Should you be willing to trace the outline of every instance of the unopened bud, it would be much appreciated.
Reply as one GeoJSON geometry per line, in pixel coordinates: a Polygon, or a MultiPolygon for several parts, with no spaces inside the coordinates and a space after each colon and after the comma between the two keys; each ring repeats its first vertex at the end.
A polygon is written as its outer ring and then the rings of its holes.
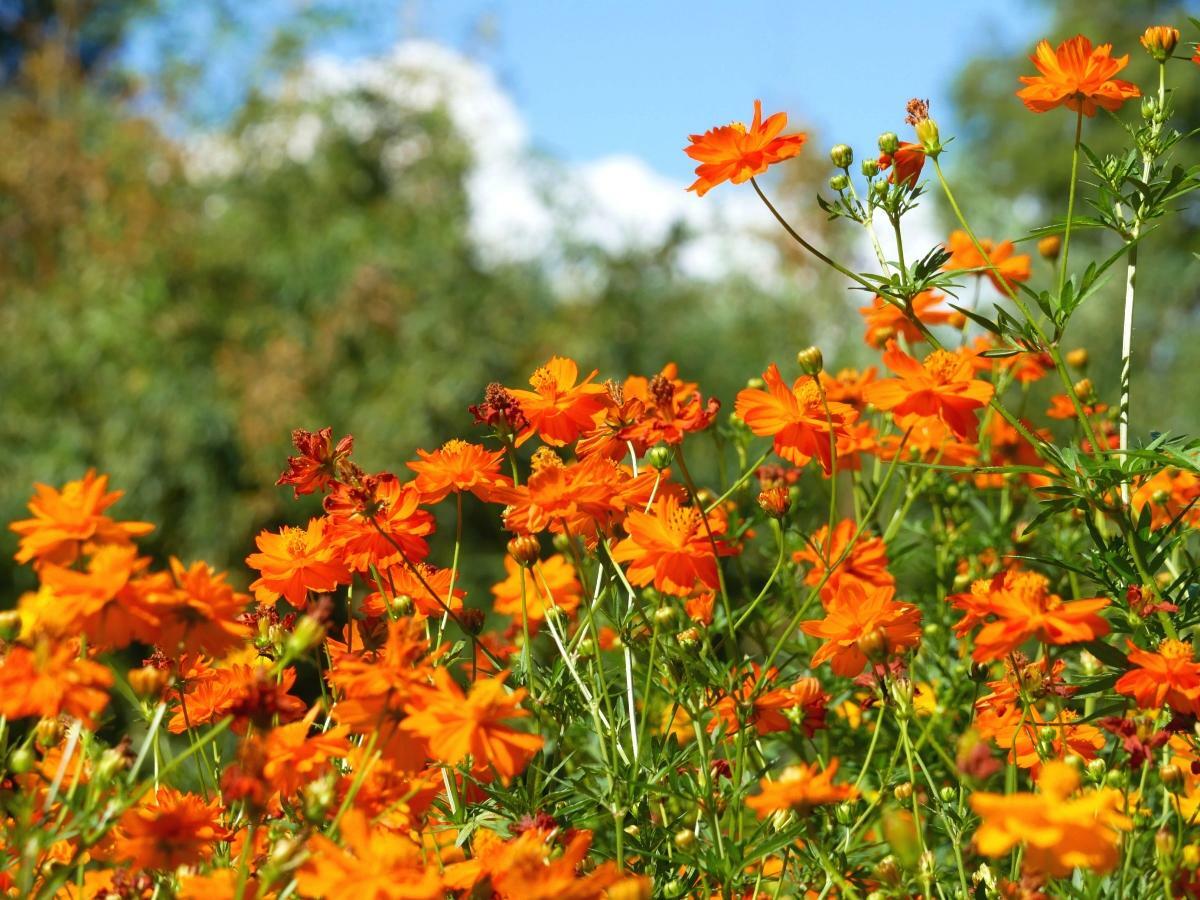
{"type": "Polygon", "coordinates": [[[904,782],[895,786],[893,790],[893,795],[897,802],[906,803],[911,800],[914,791],[911,782],[904,782]]]}
{"type": "Polygon", "coordinates": [[[882,627],[878,627],[860,636],[857,642],[857,647],[871,662],[881,662],[886,659],[889,651],[889,641],[887,631],[882,627]]]}
{"type": "Polygon", "coordinates": [[[954,788],[948,785],[941,788],[939,792],[939,798],[943,804],[951,804],[956,802],[958,798],[958,791],[954,788]]]}
{"type": "Polygon", "coordinates": [[[1074,384],[1073,389],[1075,396],[1081,401],[1086,401],[1093,396],[1094,388],[1092,381],[1088,378],[1082,378],[1074,384]]]}
{"type": "Polygon", "coordinates": [[[458,614],[461,624],[465,631],[472,635],[479,635],[483,629],[485,617],[485,613],[481,610],[473,608],[463,608],[458,614]]]}
{"type": "Polygon", "coordinates": [[[509,555],[521,566],[527,568],[539,559],[540,553],[540,545],[538,539],[532,535],[519,535],[508,541],[507,548],[509,555]]]}
{"type": "Polygon", "coordinates": [[[1107,771],[1106,761],[1100,758],[1096,758],[1088,762],[1086,769],[1088,776],[1097,782],[1102,781],[1107,771]]]}
{"type": "Polygon", "coordinates": [[[797,353],[797,362],[802,372],[807,375],[814,376],[818,375],[824,370],[824,363],[822,351],[816,346],[810,346],[797,353]]]}
{"type": "Polygon", "coordinates": [[[877,160],[868,158],[863,160],[861,164],[861,172],[863,176],[869,179],[875,177],[879,172],[879,165],[877,160]]]}
{"type": "Polygon", "coordinates": [[[1045,259],[1052,261],[1058,258],[1061,248],[1062,241],[1060,236],[1056,235],[1050,235],[1040,239],[1037,243],[1037,249],[1039,254],[1045,259]]]}
{"type": "Polygon", "coordinates": [[[689,829],[681,829],[674,834],[673,842],[678,849],[684,850],[692,846],[696,841],[696,837],[693,831],[689,829]]]}
{"type": "Polygon", "coordinates": [[[899,147],[899,138],[895,133],[889,132],[880,135],[878,139],[878,147],[882,153],[890,156],[895,154],[899,147]]]}
{"type": "Polygon", "coordinates": [[[838,144],[833,147],[830,152],[830,158],[834,166],[841,169],[846,169],[852,164],[854,157],[852,148],[845,144],[838,144]]]}
{"type": "Polygon", "coordinates": [[[676,639],[680,645],[686,648],[695,646],[700,641],[700,634],[698,629],[694,627],[690,627],[678,633],[676,639]]]}
{"type": "Polygon", "coordinates": [[[404,617],[411,616],[415,610],[415,602],[411,596],[407,594],[401,594],[392,598],[389,602],[389,607],[392,614],[397,617],[404,617]]]}
{"type": "Polygon", "coordinates": [[[167,670],[158,668],[153,665],[129,670],[127,677],[131,688],[138,697],[147,700],[154,700],[160,697],[170,681],[170,674],[167,670]]]}
{"type": "Polygon", "coordinates": [[[47,717],[39,720],[35,728],[35,738],[38,745],[44,748],[50,748],[58,745],[62,739],[65,731],[62,721],[57,717],[47,717]]]}
{"type": "Polygon", "coordinates": [[[1179,766],[1171,763],[1160,765],[1158,772],[1160,780],[1164,786],[1171,792],[1175,792],[1182,786],[1183,780],[1183,773],[1179,766]]]}
{"type": "Polygon", "coordinates": [[[1077,369],[1082,370],[1086,368],[1089,362],[1089,354],[1087,348],[1076,348],[1068,352],[1065,356],[1067,363],[1071,366],[1077,369]]]}
{"type": "Polygon", "coordinates": [[[835,809],[835,818],[838,823],[843,826],[849,826],[854,823],[855,815],[855,803],[847,801],[839,804],[835,809]]]}
{"type": "Polygon", "coordinates": [[[844,174],[837,174],[830,178],[829,183],[830,189],[840,193],[848,189],[850,185],[850,179],[844,174]]]}
{"type": "Polygon", "coordinates": [[[646,461],[649,466],[661,472],[671,467],[673,456],[673,449],[665,444],[660,444],[650,448],[646,455],[646,461]]]}
{"type": "Polygon", "coordinates": [[[32,750],[25,746],[15,748],[9,756],[7,763],[7,770],[14,774],[24,774],[32,770],[36,763],[36,757],[32,750]]]}
{"type": "Polygon", "coordinates": [[[15,610],[5,610],[0,612],[0,640],[6,641],[10,641],[14,639],[20,634],[21,628],[21,620],[19,612],[15,610]]]}
{"type": "Polygon", "coordinates": [[[789,489],[783,486],[777,486],[761,491],[758,497],[758,503],[767,515],[773,518],[782,519],[787,516],[791,506],[791,497],[789,489]]]}
{"type": "Polygon", "coordinates": [[[879,881],[890,887],[898,887],[902,880],[903,874],[896,858],[892,854],[885,857],[876,865],[874,874],[879,881]]]}
{"type": "Polygon", "coordinates": [[[293,630],[286,643],[285,651],[288,656],[295,657],[301,656],[318,645],[325,637],[325,627],[313,617],[308,615],[303,615],[297,621],[293,630]]]}
{"type": "Polygon", "coordinates": [[[1147,28],[1140,38],[1140,42],[1155,61],[1162,63],[1169,59],[1177,44],[1180,36],[1178,29],[1170,26],[1152,26],[1147,28]]]}
{"type": "Polygon", "coordinates": [[[657,624],[666,624],[672,621],[676,615],[676,611],[674,607],[665,604],[654,611],[654,619],[657,624]]]}
{"type": "Polygon", "coordinates": [[[116,748],[109,748],[102,753],[96,763],[94,772],[97,782],[102,784],[111,780],[128,767],[128,761],[124,753],[116,748]]]}

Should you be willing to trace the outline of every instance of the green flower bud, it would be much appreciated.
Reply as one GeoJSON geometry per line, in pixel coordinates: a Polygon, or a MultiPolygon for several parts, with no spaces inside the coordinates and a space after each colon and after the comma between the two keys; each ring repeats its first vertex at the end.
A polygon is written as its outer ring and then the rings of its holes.
{"type": "Polygon", "coordinates": [[[875,177],[879,172],[879,166],[876,160],[867,158],[863,160],[861,164],[861,172],[863,176],[869,179],[875,177]]]}
{"type": "Polygon", "coordinates": [[[852,164],[854,157],[852,148],[845,144],[838,144],[831,149],[830,154],[830,158],[834,166],[842,169],[846,169],[852,164]]]}
{"type": "Polygon", "coordinates": [[[890,132],[886,132],[878,137],[878,145],[881,153],[889,155],[895,154],[899,147],[899,140],[897,134],[890,132]]]}
{"type": "Polygon", "coordinates": [[[829,181],[829,186],[831,190],[842,192],[848,189],[850,185],[850,179],[844,174],[839,174],[832,177],[829,181]]]}

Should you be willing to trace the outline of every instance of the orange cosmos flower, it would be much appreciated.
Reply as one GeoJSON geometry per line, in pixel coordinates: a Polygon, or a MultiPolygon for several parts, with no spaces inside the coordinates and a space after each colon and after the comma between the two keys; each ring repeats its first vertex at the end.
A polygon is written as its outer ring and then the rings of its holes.
{"type": "Polygon", "coordinates": [[[872,366],[861,371],[854,369],[842,369],[832,376],[823,371],[819,377],[829,400],[845,403],[860,411],[864,404],[863,393],[865,387],[876,379],[878,373],[876,367],[872,366]]]}
{"type": "Polygon", "coordinates": [[[277,680],[264,664],[234,664],[215,669],[198,667],[199,671],[183,680],[183,694],[176,690],[167,696],[179,704],[168,723],[168,730],[174,734],[180,734],[199,725],[213,723],[231,714],[236,717],[232,730],[243,734],[249,722],[268,727],[276,722],[290,722],[301,717],[305,708],[304,702],[289,693],[296,680],[296,670],[291,667],[285,669],[277,680]]]}
{"type": "Polygon", "coordinates": [[[1077,867],[1105,873],[1115,867],[1119,858],[1120,832],[1132,828],[1132,822],[1120,812],[1125,803],[1124,795],[1116,789],[1106,788],[1084,793],[1075,799],[1069,799],[1079,786],[1079,776],[1073,766],[1054,760],[1044,766],[1038,782],[1039,793],[1016,793],[1009,795],[978,792],[970,798],[972,808],[983,820],[975,836],[975,843],[980,853],[992,857],[1006,856],[1016,845],[1023,845],[1026,870],[1054,877],[1066,877],[1077,867]]]}
{"type": "Polygon", "coordinates": [[[505,555],[504,562],[507,578],[491,588],[494,598],[493,611],[521,620],[523,606],[532,631],[545,619],[547,609],[553,605],[569,615],[574,613],[582,600],[583,588],[571,563],[561,554],[555,554],[527,569],[523,568],[511,556],[505,555]],[[522,590],[522,579],[524,583],[524,594],[522,590]]]}
{"type": "Polygon", "coordinates": [[[1131,505],[1139,517],[1148,503],[1151,509],[1151,525],[1155,528],[1165,527],[1178,517],[1191,525],[1200,520],[1200,504],[1195,503],[1200,494],[1200,477],[1191,472],[1177,469],[1162,469],[1138,485],[1131,498],[1131,505]]]}
{"type": "Polygon", "coordinates": [[[607,530],[624,509],[620,495],[629,477],[620,467],[602,455],[591,456],[577,463],[565,464],[550,452],[548,457],[534,457],[532,473],[524,485],[497,492],[495,499],[509,504],[504,514],[505,527],[519,534],[534,534],[547,529],[561,533],[565,527],[573,535],[594,536],[598,530],[607,530]]]}
{"type": "Polygon", "coordinates": [[[833,758],[825,770],[821,771],[816,764],[803,764],[787,767],[776,782],[765,779],[760,782],[761,793],[746,799],[746,805],[755,811],[761,819],[777,812],[792,810],[803,816],[819,805],[833,804],[856,798],[859,791],[851,784],[834,784],[833,780],[839,766],[839,759],[833,758]]]}
{"type": "Polygon", "coordinates": [[[1177,712],[1187,715],[1200,713],[1200,664],[1194,662],[1192,643],[1168,639],[1161,642],[1156,652],[1143,650],[1128,641],[1129,651],[1128,660],[1134,666],[1117,681],[1115,689],[1118,693],[1132,697],[1141,709],[1160,709],[1165,703],[1177,712]]]}
{"type": "Polygon", "coordinates": [[[900,350],[893,341],[889,341],[883,358],[886,365],[900,377],[881,380],[870,385],[863,392],[867,400],[881,410],[891,410],[896,416],[911,415],[940,418],[957,436],[973,442],[977,437],[979,428],[974,412],[990,402],[995,390],[991,384],[971,377],[973,372],[970,360],[960,355],[943,350],[935,350],[920,363],[900,350]]]}
{"type": "Polygon", "coordinates": [[[122,491],[107,492],[108,475],[97,476],[93,469],[89,469],[82,479],[68,482],[59,490],[44,484],[35,484],[35,495],[27,505],[34,518],[12,522],[9,528],[21,536],[15,560],[22,565],[32,560],[69,565],[90,548],[110,544],[125,546],[131,543],[132,538],[143,536],[153,530],[153,524],[141,522],[119,522],[102,513],[124,495],[122,491]]]}
{"type": "Polygon", "coordinates": [[[701,135],[689,135],[690,145],[683,150],[690,157],[700,163],[695,172],[697,179],[688,189],[702,196],[714,187],[726,181],[740,184],[764,172],[772,164],[798,155],[806,137],[801,133],[782,135],[787,123],[787,114],[779,112],[762,121],[761,101],[755,100],[754,117],[749,129],[741,122],[713,128],[701,135]]]}
{"type": "Polygon", "coordinates": [[[442,569],[428,563],[414,563],[411,569],[404,565],[395,566],[381,573],[380,582],[374,584],[377,591],[363,598],[361,610],[365,616],[387,616],[389,598],[409,597],[417,615],[439,617],[445,614],[445,607],[454,610],[461,609],[467,592],[461,588],[461,571],[452,579],[453,570],[448,568],[442,569]],[[451,597],[451,584],[454,580],[453,594],[451,597]]]}
{"type": "MultiPolygon", "coordinates": [[[[761,691],[755,697],[755,689],[759,680],[759,667],[755,665],[735,693],[723,695],[712,707],[714,718],[708,723],[708,731],[712,732],[720,725],[724,725],[726,734],[735,734],[745,723],[762,735],[790,730],[797,725],[784,712],[794,710],[799,727],[808,738],[824,726],[829,698],[815,678],[803,678],[788,687],[761,691]]],[[[775,679],[776,670],[770,669],[764,680],[768,683],[775,679]]]]}
{"type": "Polygon", "coordinates": [[[248,628],[238,620],[250,602],[249,596],[235,591],[225,581],[225,574],[216,572],[204,562],[196,562],[186,569],[178,559],[171,557],[172,589],[162,593],[150,592],[149,599],[161,622],[156,644],[171,653],[181,646],[189,652],[202,652],[212,657],[219,657],[242,642],[249,634],[248,628]]]}
{"type": "Polygon", "coordinates": [[[404,716],[404,706],[411,700],[418,689],[427,685],[430,675],[428,656],[429,648],[422,626],[412,619],[406,618],[388,622],[382,643],[377,637],[370,647],[356,645],[354,651],[336,641],[328,642],[334,666],[328,674],[328,681],[342,698],[334,708],[335,719],[363,732],[380,727],[388,720],[399,721],[404,716]]]}
{"type": "Polygon", "coordinates": [[[0,660],[0,715],[12,719],[30,717],[55,718],[64,714],[80,719],[88,729],[93,726],[94,717],[107,706],[109,698],[108,690],[115,679],[108,668],[90,660],[79,658],[79,647],[75,641],[56,644],[41,639],[32,649],[14,644],[0,660]]]}
{"type": "Polygon", "coordinates": [[[1112,78],[1128,64],[1128,55],[1112,58],[1112,44],[1103,44],[1093,47],[1089,39],[1079,35],[1062,43],[1055,49],[1045,40],[1039,42],[1031,59],[1041,74],[1036,76],[1021,76],[1020,81],[1028,86],[1018,91],[1017,95],[1032,112],[1043,113],[1062,105],[1091,117],[1098,107],[1114,112],[1126,101],[1140,96],[1140,90],[1132,83],[1112,78]]]}
{"type": "Polygon", "coordinates": [[[439,450],[433,452],[417,451],[422,461],[406,463],[417,474],[414,485],[421,494],[422,503],[431,504],[439,502],[452,492],[470,491],[482,500],[489,501],[494,486],[511,484],[511,479],[499,473],[505,451],[489,451],[478,445],[455,439],[445,443],[439,450]]]}
{"type": "Polygon", "coordinates": [[[320,834],[315,834],[308,840],[309,856],[296,875],[298,888],[304,895],[334,900],[443,900],[445,890],[436,864],[426,865],[424,848],[406,835],[370,825],[365,814],[356,809],[349,809],[340,823],[340,845],[320,834]]]}
{"type": "Polygon", "coordinates": [[[313,722],[320,711],[320,706],[314,706],[303,720],[271,729],[263,740],[265,763],[261,772],[271,788],[286,797],[295,794],[304,785],[316,779],[328,766],[331,758],[344,758],[350,755],[351,746],[347,738],[349,727],[344,725],[336,726],[326,731],[310,734],[313,722]]]}
{"type": "Polygon", "coordinates": [[[867,667],[868,657],[861,644],[882,657],[914,647],[919,643],[921,635],[921,611],[916,607],[895,601],[893,586],[876,586],[848,580],[840,584],[838,592],[826,603],[826,618],[801,623],[801,631],[826,641],[813,655],[810,664],[814,668],[829,659],[833,673],[843,677],[855,677],[867,667]]]}
{"type": "Polygon", "coordinates": [[[246,564],[260,572],[260,577],[250,585],[260,603],[273,603],[282,595],[294,607],[303,608],[309,591],[328,592],[350,581],[350,573],[338,557],[338,553],[330,544],[327,534],[327,521],[323,518],[312,518],[306,529],[284,526],[278,534],[263,530],[255,540],[260,552],[247,556],[246,564]]]}
{"type": "Polygon", "coordinates": [[[599,414],[604,411],[606,389],[601,385],[591,384],[599,370],[595,370],[577,384],[579,374],[577,364],[571,359],[554,356],[529,378],[534,391],[513,389],[510,393],[518,402],[529,423],[526,429],[519,437],[517,443],[522,443],[535,433],[549,446],[565,446],[593,427],[599,414]]]}
{"type": "Polygon", "coordinates": [[[894,586],[894,579],[888,571],[888,561],[885,544],[881,538],[864,533],[851,545],[857,526],[853,520],[846,519],[839,522],[830,539],[828,526],[822,526],[801,549],[793,553],[793,561],[810,565],[804,583],[814,586],[821,583],[829,566],[845,556],[825,581],[820,593],[823,603],[837,594],[843,582],[855,581],[872,586],[894,586]]]}
{"type": "Polygon", "coordinates": [[[108,545],[98,549],[89,560],[85,572],[45,562],[40,569],[43,591],[21,599],[21,610],[28,616],[34,630],[53,635],[85,635],[93,645],[108,648],[124,647],[134,641],[154,643],[161,620],[147,599],[144,587],[154,585],[161,576],[151,576],[151,580],[135,581],[134,576],[148,565],[148,559],[137,557],[134,546],[108,545]]]}
{"type": "Polygon", "coordinates": [[[864,339],[868,346],[879,348],[885,346],[888,341],[902,335],[909,344],[925,341],[925,336],[912,319],[931,325],[946,324],[957,314],[953,310],[941,307],[945,295],[925,290],[912,299],[912,316],[903,308],[876,295],[871,305],[858,308],[867,325],[864,339]]]}
{"type": "Polygon", "coordinates": [[[978,250],[968,234],[962,230],[954,230],[950,236],[945,248],[951,255],[942,268],[949,271],[960,270],[974,270],[978,274],[987,276],[998,291],[1015,290],[1015,283],[1028,281],[1031,276],[1031,256],[1027,254],[1015,254],[1015,246],[1012,241],[1003,241],[996,245],[990,239],[980,239],[979,244],[983,254],[978,250]]]}
{"type": "MultiPolygon", "coordinates": [[[[1061,760],[1070,753],[1086,761],[1095,758],[1107,743],[1104,735],[1090,724],[1075,724],[1077,713],[1065,709],[1048,721],[1034,708],[1022,715],[1019,705],[1008,709],[1008,714],[993,724],[990,735],[999,747],[1009,751],[1009,758],[1019,766],[1037,773],[1044,760],[1038,745],[1043,729],[1051,733],[1048,757],[1061,760]]],[[[981,722],[980,732],[987,731],[981,722]]]]}
{"type": "MultiPolygon", "coordinates": [[[[627,572],[631,584],[641,586],[653,583],[657,590],[680,597],[687,596],[699,587],[715,589],[720,585],[713,537],[724,531],[724,522],[721,517],[709,514],[707,528],[701,511],[681,501],[675,492],[665,492],[656,499],[652,514],[630,509],[624,523],[629,535],[612,549],[614,561],[630,563],[627,572]]],[[[717,554],[728,555],[736,552],[721,540],[716,543],[717,554]]]]}
{"type": "Polygon", "coordinates": [[[847,426],[856,420],[858,413],[850,405],[823,398],[817,379],[803,374],[789,388],[784,382],[776,365],[772,363],[763,376],[767,390],[748,388],[739,392],[735,404],[735,411],[756,436],[774,436],[774,449],[778,456],[801,467],[814,457],[818,459],[827,476],[832,468],[831,432],[836,437],[844,434],[847,426]]]}
{"type": "Polygon", "coordinates": [[[353,436],[347,435],[333,445],[331,427],[325,427],[316,432],[309,432],[298,428],[292,432],[292,441],[299,455],[288,458],[288,468],[276,481],[277,486],[288,484],[293,486],[295,496],[326,491],[341,475],[340,469],[348,460],[353,448],[353,436]]]}
{"type": "Polygon", "coordinates": [[[402,483],[394,474],[384,473],[364,479],[360,488],[348,488],[339,484],[324,503],[329,514],[327,527],[329,544],[338,551],[344,564],[354,572],[367,573],[373,565],[380,572],[398,565],[422,561],[430,553],[426,538],[435,531],[435,520],[430,512],[420,508],[422,495],[413,482],[402,483]]]}
{"type": "Polygon", "coordinates": [[[1034,636],[1043,643],[1060,645],[1092,640],[1109,633],[1108,623],[1097,613],[1110,604],[1107,598],[1082,599],[1068,602],[1050,592],[1048,578],[1037,573],[1012,570],[975,582],[970,593],[952,596],[947,599],[955,606],[966,611],[969,615],[956,627],[960,634],[991,616],[976,637],[973,658],[978,662],[987,662],[1004,657],[1034,636]]]}
{"type": "Polygon", "coordinates": [[[212,858],[217,842],[228,840],[229,834],[220,824],[221,809],[218,800],[207,801],[196,795],[183,793],[164,786],[140,805],[125,812],[121,818],[115,848],[116,858],[129,860],[134,868],[157,870],[172,870],[182,865],[189,865],[212,858]]]}
{"type": "MultiPolygon", "coordinates": [[[[1074,405],[1066,394],[1058,394],[1050,396],[1050,407],[1045,411],[1048,417],[1059,420],[1070,420],[1075,419],[1077,414],[1074,405]]],[[[1100,402],[1093,404],[1082,404],[1085,415],[1092,416],[1101,414],[1108,409],[1107,403],[1100,402]]]]}
{"type": "Polygon", "coordinates": [[[401,727],[427,739],[432,757],[446,765],[458,765],[470,756],[474,772],[481,774],[491,766],[505,784],[522,771],[544,742],[540,736],[518,731],[504,723],[509,720],[530,715],[520,705],[527,692],[523,688],[507,693],[504,686],[508,671],[475,681],[466,696],[444,667],[433,672],[434,688],[423,691],[406,707],[408,714],[401,727]]]}
{"type": "Polygon", "coordinates": [[[889,181],[894,184],[899,183],[912,187],[921,174],[926,155],[922,145],[909,142],[901,142],[894,154],[881,154],[878,160],[880,170],[885,171],[894,166],[889,177],[889,181]]]}
{"type": "Polygon", "coordinates": [[[677,376],[677,364],[670,363],[652,378],[632,377],[626,380],[622,390],[625,400],[635,399],[640,403],[644,411],[640,421],[626,429],[624,436],[633,443],[640,456],[648,448],[659,443],[677,445],[681,443],[685,435],[703,430],[712,423],[720,409],[720,403],[714,396],[705,400],[697,388],[697,384],[680,380],[677,376]]]}

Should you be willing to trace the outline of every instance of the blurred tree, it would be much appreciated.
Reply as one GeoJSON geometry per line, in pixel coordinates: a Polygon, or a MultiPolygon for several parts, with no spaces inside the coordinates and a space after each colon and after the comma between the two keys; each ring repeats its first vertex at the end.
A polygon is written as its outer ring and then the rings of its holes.
{"type": "MultiPolygon", "coordinates": [[[[1025,56],[996,58],[981,56],[970,61],[957,81],[955,98],[964,131],[950,147],[955,182],[965,198],[966,213],[978,231],[998,237],[1017,237],[1024,229],[1065,219],[1074,117],[1061,109],[1040,116],[1029,112],[1015,96],[1017,74],[1033,74],[1034,68],[1025,56]]],[[[1134,338],[1134,376],[1131,400],[1131,436],[1144,441],[1152,431],[1194,432],[1197,420],[1190,405],[1178,401],[1192,389],[1200,361],[1200,266],[1195,257],[1200,211],[1192,207],[1151,233],[1141,242],[1134,338]]],[[[1176,117],[1174,126],[1184,134],[1200,126],[1200,69],[1186,60],[1200,35],[1187,19],[1187,4],[1157,0],[1128,0],[1117,4],[1069,0],[1049,4],[1054,18],[1044,37],[1055,44],[1080,32],[1096,43],[1112,42],[1115,55],[1129,54],[1130,64],[1121,75],[1153,93],[1157,84],[1156,65],[1137,40],[1147,26],[1163,24],[1180,28],[1182,40],[1166,70],[1176,117]]],[[[1086,345],[1091,352],[1094,379],[1108,403],[1116,405],[1119,373],[1124,266],[1115,267],[1104,290],[1086,303],[1066,336],[1071,345],[1086,345]]],[[[1115,116],[1102,112],[1084,123],[1083,142],[1101,155],[1129,143],[1119,120],[1139,124],[1140,104],[1129,103],[1115,116]]],[[[1104,258],[1121,246],[1115,235],[1084,232],[1072,237],[1072,268],[1080,267],[1086,258],[1104,258]]],[[[1180,143],[1176,162],[1186,167],[1198,163],[1194,140],[1180,143]]],[[[1093,179],[1081,165],[1081,199],[1086,197],[1093,179]]],[[[1034,276],[1047,279],[1050,265],[1040,262],[1034,276]]],[[[1038,36],[1031,36],[1027,53],[1032,51],[1038,36]]]]}
{"type": "Polygon", "coordinates": [[[73,67],[86,75],[101,69],[122,46],[130,21],[153,8],[156,0],[0,0],[0,81],[11,82],[18,78],[28,57],[51,44],[57,45],[73,67]]]}

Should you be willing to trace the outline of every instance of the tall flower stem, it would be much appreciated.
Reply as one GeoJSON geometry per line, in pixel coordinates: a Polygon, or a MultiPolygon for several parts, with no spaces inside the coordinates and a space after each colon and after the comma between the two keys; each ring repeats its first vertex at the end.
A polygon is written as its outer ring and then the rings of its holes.
{"type": "Polygon", "coordinates": [[[1065,226],[1058,282],[1058,292],[1060,299],[1064,290],[1067,278],[1070,242],[1075,202],[1078,170],[1079,152],[1081,141],[1083,114],[1081,105],[1077,113],[1077,118],[1073,144],[1067,215],[1065,226]]]}
{"type": "MultiPolygon", "coordinates": [[[[1128,448],[1128,437],[1131,371],[1133,317],[1138,261],[1138,247],[1143,211],[1140,207],[1135,214],[1128,241],[1129,250],[1128,254],[1123,319],[1120,382],[1120,403],[1118,412],[1119,434],[1119,449],[1123,454],[1128,448]]],[[[1162,114],[1165,101],[1165,63],[1159,63],[1158,114],[1162,114]]],[[[1149,181],[1153,159],[1152,152],[1143,149],[1142,185],[1149,181]]],[[[1129,503],[1129,487],[1124,482],[1121,486],[1122,501],[1129,503]]],[[[1152,125],[1152,139],[1156,139],[1160,126],[1157,118],[1152,125]]]]}

